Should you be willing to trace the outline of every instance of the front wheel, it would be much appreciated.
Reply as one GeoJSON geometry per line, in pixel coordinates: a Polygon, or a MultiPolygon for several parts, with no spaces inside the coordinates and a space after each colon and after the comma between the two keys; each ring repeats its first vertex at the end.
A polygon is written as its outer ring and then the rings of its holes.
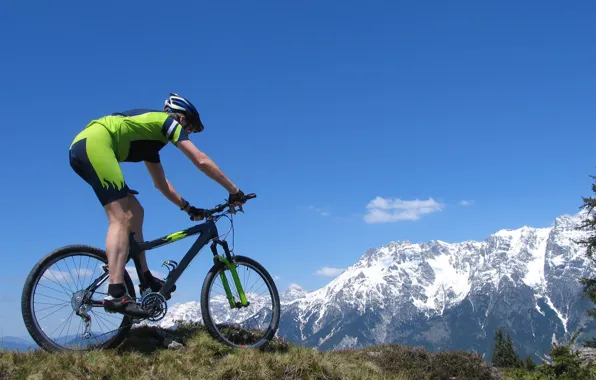
{"type": "Polygon", "coordinates": [[[236,267],[237,277],[249,305],[241,305],[241,298],[234,278],[230,270],[223,262],[219,261],[210,269],[204,281],[201,293],[201,309],[204,325],[212,336],[221,343],[234,347],[260,348],[269,342],[277,331],[280,315],[280,304],[278,291],[272,278],[262,265],[251,258],[235,255],[232,264],[236,267]]]}
{"type": "MultiPolygon", "coordinates": [[[[41,259],[32,269],[25,282],[22,295],[21,306],[24,323],[32,338],[46,351],[85,351],[101,348],[113,348],[120,344],[132,326],[133,321],[131,317],[105,312],[101,301],[107,293],[109,278],[106,253],[100,249],[84,245],[73,245],[60,248],[41,259]]],[[[126,290],[131,297],[135,298],[135,289],[130,277],[125,270],[124,275],[126,290]]]]}

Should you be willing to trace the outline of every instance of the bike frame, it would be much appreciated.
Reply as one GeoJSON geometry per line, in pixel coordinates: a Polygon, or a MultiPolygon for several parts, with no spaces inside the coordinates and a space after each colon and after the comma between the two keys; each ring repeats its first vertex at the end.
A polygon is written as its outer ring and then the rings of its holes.
{"type": "MultiPolygon", "coordinates": [[[[240,302],[236,302],[229,286],[227,278],[223,272],[219,272],[223,283],[227,298],[232,308],[248,306],[248,302],[238,276],[227,242],[218,238],[218,232],[216,224],[211,216],[205,222],[183,230],[175,232],[157,239],[149,241],[137,242],[134,238],[134,233],[130,233],[129,238],[129,252],[127,262],[133,260],[141,287],[149,288],[149,284],[146,280],[142,271],[140,261],[140,254],[144,251],[149,251],[198,234],[199,235],[196,240],[190,248],[184,255],[180,263],[171,270],[159,292],[160,295],[165,296],[170,290],[202,248],[211,241],[211,250],[214,256],[214,263],[221,261],[230,270],[240,298],[240,302]],[[217,245],[221,245],[224,250],[225,256],[218,254],[217,249],[217,245]]],[[[87,289],[93,291],[107,278],[108,273],[106,272],[87,289]]]]}
{"type": "Polygon", "coordinates": [[[179,264],[170,273],[165,283],[162,287],[159,293],[165,296],[198,253],[211,240],[213,240],[212,247],[218,240],[217,228],[213,220],[207,220],[206,222],[181,231],[175,232],[168,235],[151,241],[137,242],[134,238],[134,233],[131,233],[129,239],[129,256],[128,261],[133,260],[140,283],[143,287],[150,287],[145,279],[141,269],[139,254],[143,251],[149,251],[180,240],[199,234],[199,235],[194,243],[183,257],[179,264]]]}

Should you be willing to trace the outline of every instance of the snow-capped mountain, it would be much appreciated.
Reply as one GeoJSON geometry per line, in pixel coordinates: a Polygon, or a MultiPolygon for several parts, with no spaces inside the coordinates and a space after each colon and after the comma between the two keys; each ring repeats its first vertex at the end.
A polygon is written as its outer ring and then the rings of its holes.
{"type": "Polygon", "coordinates": [[[500,327],[508,328],[520,353],[544,355],[554,339],[566,341],[579,326],[591,321],[584,312],[593,305],[583,299],[579,277],[594,275],[595,271],[585,256],[583,247],[573,242],[586,233],[575,230],[585,213],[573,216],[560,216],[550,228],[525,227],[515,230],[500,230],[481,242],[469,241],[458,243],[431,241],[426,243],[394,242],[365,253],[360,260],[324,287],[294,301],[284,308],[279,334],[297,342],[323,349],[336,349],[386,343],[398,343],[424,346],[429,350],[462,348],[490,355],[492,351],[494,331],[500,327]]]}
{"type": "Polygon", "coordinates": [[[300,285],[296,284],[290,284],[287,290],[280,294],[280,302],[282,305],[290,303],[297,299],[305,297],[307,293],[300,285]]]}
{"type": "MultiPolygon", "coordinates": [[[[584,255],[584,248],[573,241],[586,234],[576,229],[585,213],[571,216],[561,216],[548,228],[525,227],[514,230],[500,230],[481,242],[472,241],[449,243],[435,240],[424,243],[392,242],[380,248],[367,251],[357,262],[323,288],[308,293],[295,285],[280,295],[282,302],[282,314],[278,334],[294,342],[326,350],[387,343],[421,345],[432,351],[443,349],[467,349],[491,356],[494,332],[499,327],[507,327],[520,354],[544,355],[551,346],[553,338],[565,342],[578,327],[592,322],[585,312],[593,304],[584,299],[579,279],[583,276],[593,276],[596,272],[584,255]]],[[[175,319],[200,320],[199,304],[190,303],[172,307],[162,326],[175,319]]]]}
{"type": "MultiPolygon", "coordinates": [[[[227,298],[223,295],[214,296],[210,301],[212,312],[216,323],[235,324],[239,324],[245,328],[247,327],[246,322],[250,323],[251,327],[259,327],[259,323],[255,326],[255,318],[258,319],[264,318],[262,328],[268,326],[271,320],[269,314],[261,315],[262,311],[272,310],[271,297],[255,293],[245,293],[250,303],[249,307],[237,309],[231,309],[227,298]]],[[[171,328],[175,327],[178,321],[187,321],[202,322],[201,307],[198,301],[175,304],[167,313],[162,320],[156,323],[149,322],[143,323],[147,325],[158,325],[164,328],[171,328]]],[[[287,292],[295,292],[296,290],[291,289],[287,292]]]]}
{"type": "MultiPolygon", "coordinates": [[[[241,309],[240,313],[232,312],[228,304],[228,301],[222,294],[212,298],[211,302],[213,306],[212,308],[219,321],[225,321],[228,323],[239,323],[257,314],[263,308],[271,309],[270,303],[271,297],[255,293],[247,295],[250,301],[254,306],[245,309],[241,309]]],[[[199,301],[190,301],[192,302],[180,303],[173,305],[164,318],[158,323],[153,323],[147,322],[146,325],[158,325],[164,328],[171,328],[175,326],[177,321],[187,321],[202,322],[201,309],[199,301]]],[[[287,290],[280,293],[280,304],[284,305],[303,297],[308,293],[298,284],[290,284],[287,290]]]]}

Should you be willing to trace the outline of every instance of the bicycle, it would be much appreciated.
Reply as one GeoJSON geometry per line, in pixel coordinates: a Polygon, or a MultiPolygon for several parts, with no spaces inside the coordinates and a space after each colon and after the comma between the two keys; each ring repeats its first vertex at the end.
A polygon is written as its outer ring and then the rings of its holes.
{"type": "MultiPolygon", "coordinates": [[[[233,228],[233,215],[243,211],[243,207],[224,203],[205,211],[204,222],[154,240],[139,242],[135,240],[133,232],[129,236],[129,251],[127,263],[132,259],[139,282],[139,289],[146,288],[138,299],[130,274],[124,270],[126,290],[134,300],[152,313],[146,320],[153,322],[163,319],[167,313],[167,304],[172,288],[201,249],[211,241],[211,249],[214,263],[205,276],[201,289],[200,306],[203,323],[210,335],[219,342],[232,347],[260,348],[268,343],[277,332],[280,315],[280,304],[278,290],[271,276],[261,264],[248,257],[234,254],[225,239],[233,228]],[[142,273],[139,258],[140,251],[146,252],[198,234],[199,235],[179,263],[168,259],[161,265],[168,268],[168,274],[159,292],[152,292],[142,273]],[[254,285],[249,289],[240,283],[239,266],[254,270],[267,286],[265,290],[272,299],[271,310],[265,310],[264,296],[255,294],[254,285]],[[232,223],[228,232],[221,240],[215,223],[225,216],[232,223]],[[220,296],[210,296],[216,279],[220,279],[225,293],[220,296]],[[252,344],[246,341],[260,331],[264,331],[263,336],[252,344]],[[226,308],[237,313],[231,322],[220,321],[231,314],[226,308]],[[248,328],[243,330],[236,327],[239,321],[248,321],[248,328]],[[216,310],[210,310],[210,301],[214,303],[216,310]],[[223,254],[218,252],[218,246],[223,247],[223,254]],[[223,335],[226,331],[231,333],[229,338],[223,335]],[[269,323],[264,322],[266,318],[272,319],[269,323]],[[252,305],[256,309],[248,310],[252,305]]],[[[104,250],[88,245],[75,244],[62,247],[51,252],[37,262],[25,281],[21,301],[22,315],[29,333],[41,348],[47,351],[83,351],[95,349],[115,348],[122,342],[134,324],[145,320],[121,314],[107,312],[104,318],[95,312],[104,311],[102,303],[103,294],[107,294],[108,276],[107,256],[104,250]],[[47,270],[53,278],[48,277],[50,285],[59,287],[58,291],[66,294],[71,298],[60,304],[38,303],[53,305],[42,310],[52,310],[51,315],[71,305],[72,311],[68,319],[63,319],[64,324],[68,323],[68,330],[64,338],[65,343],[72,343],[74,348],[68,348],[51,340],[44,331],[54,327],[40,322],[34,309],[37,299],[33,292],[39,287],[51,287],[41,282],[47,270]],[[48,269],[61,259],[70,259],[76,264],[75,257],[81,263],[86,256],[87,262],[86,270],[68,278],[61,270],[55,271],[48,269]],[[100,261],[100,275],[94,277],[97,266],[93,270],[91,285],[83,286],[79,275],[90,273],[89,262],[92,258],[100,261]],[[97,326],[101,328],[112,319],[123,318],[116,329],[96,336],[93,327],[97,326]],[[68,334],[74,315],[80,317],[78,332],[83,330],[82,339],[68,334]],[[77,347],[101,336],[108,337],[104,343],[90,344],[85,348],[77,347]],[[95,293],[102,295],[99,300],[91,299],[95,293]],[[99,291],[103,285],[106,293],[99,291]],[[70,281],[74,282],[75,292],[70,281]]],[[[246,200],[257,197],[254,193],[246,195],[246,200]]],[[[45,296],[57,300],[61,299],[45,296]]]]}

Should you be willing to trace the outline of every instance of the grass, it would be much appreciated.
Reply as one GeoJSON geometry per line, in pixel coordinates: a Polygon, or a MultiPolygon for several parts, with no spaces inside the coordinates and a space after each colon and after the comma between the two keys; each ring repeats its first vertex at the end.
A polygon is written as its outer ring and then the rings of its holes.
{"type": "Polygon", "coordinates": [[[529,371],[525,369],[511,368],[503,368],[501,370],[505,376],[504,380],[575,380],[592,380],[596,378],[596,373],[593,369],[590,374],[586,374],[583,376],[577,376],[573,374],[567,374],[565,373],[558,375],[555,374],[550,371],[543,371],[537,370],[529,371]]]}
{"type": "Polygon", "coordinates": [[[479,355],[463,351],[448,351],[437,353],[430,353],[422,349],[400,345],[384,345],[355,350],[319,352],[313,349],[294,345],[277,338],[264,350],[233,349],[218,343],[199,325],[182,325],[176,330],[164,331],[167,339],[154,328],[146,327],[135,329],[118,349],[79,353],[50,353],[39,350],[23,353],[8,351],[0,351],[0,379],[48,380],[52,379],[69,380],[93,379],[108,380],[141,379],[145,380],[172,379],[195,379],[284,380],[297,379],[330,380],[349,379],[370,380],[374,379],[419,380],[484,380],[503,379],[502,375],[497,376],[499,371],[486,364],[479,355]],[[184,345],[179,350],[171,350],[165,347],[172,338],[184,345]]]}

